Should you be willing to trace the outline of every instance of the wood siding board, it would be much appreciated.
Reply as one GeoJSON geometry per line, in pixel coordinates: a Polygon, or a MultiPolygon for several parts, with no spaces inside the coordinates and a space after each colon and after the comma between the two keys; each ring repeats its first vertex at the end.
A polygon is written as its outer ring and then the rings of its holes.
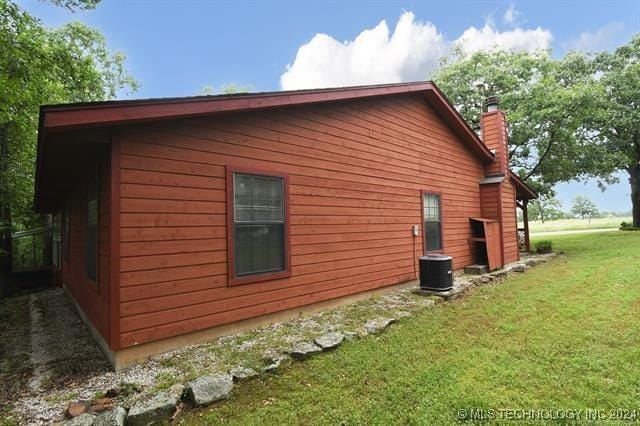
{"type": "Polygon", "coordinates": [[[442,193],[442,233],[446,252],[453,255],[455,269],[475,261],[468,240],[470,233],[468,217],[481,215],[479,180],[484,177],[484,165],[421,98],[401,97],[390,102],[363,101],[220,117],[199,118],[127,128],[122,150],[121,275],[121,345],[127,346],[292,307],[415,278],[414,247],[420,252],[420,242],[411,235],[411,225],[421,225],[421,190],[427,188],[442,193]],[[289,175],[290,247],[291,276],[228,287],[229,219],[224,167],[231,165],[285,173],[289,175]]]}

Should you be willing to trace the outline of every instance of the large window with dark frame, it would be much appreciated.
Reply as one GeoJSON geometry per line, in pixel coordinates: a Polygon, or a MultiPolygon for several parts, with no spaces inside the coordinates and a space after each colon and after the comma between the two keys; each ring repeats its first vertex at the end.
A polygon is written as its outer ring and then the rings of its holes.
{"type": "Polygon", "coordinates": [[[280,176],[272,176],[234,172],[232,176],[233,180],[233,228],[234,273],[237,278],[260,274],[273,273],[286,270],[285,201],[285,179],[280,176]]]}
{"type": "Polygon", "coordinates": [[[428,252],[442,249],[442,237],[441,214],[441,204],[440,195],[435,194],[423,193],[423,214],[424,228],[425,250],[428,252]]]}
{"type": "Polygon", "coordinates": [[[99,177],[97,171],[88,179],[86,214],[86,228],[85,267],[88,278],[97,283],[98,256],[99,208],[99,177]]]}

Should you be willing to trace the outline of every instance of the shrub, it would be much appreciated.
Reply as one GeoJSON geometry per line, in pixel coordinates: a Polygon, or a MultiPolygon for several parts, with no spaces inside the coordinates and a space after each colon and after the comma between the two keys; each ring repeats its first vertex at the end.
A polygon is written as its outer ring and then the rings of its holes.
{"type": "Polygon", "coordinates": [[[623,221],[622,223],[621,221],[620,227],[619,229],[623,231],[633,231],[640,230],[640,228],[636,227],[634,227],[632,223],[623,221]]]}
{"type": "Polygon", "coordinates": [[[550,253],[552,250],[552,241],[548,240],[541,240],[535,243],[536,252],[540,253],[550,253]]]}

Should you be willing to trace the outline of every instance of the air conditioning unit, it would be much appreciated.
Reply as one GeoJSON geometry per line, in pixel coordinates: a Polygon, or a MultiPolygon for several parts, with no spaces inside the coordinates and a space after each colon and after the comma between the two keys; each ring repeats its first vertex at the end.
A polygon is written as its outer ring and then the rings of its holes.
{"type": "Polygon", "coordinates": [[[419,257],[420,279],[420,285],[421,289],[435,291],[447,291],[453,289],[452,257],[450,256],[438,254],[430,254],[430,255],[419,257]]]}

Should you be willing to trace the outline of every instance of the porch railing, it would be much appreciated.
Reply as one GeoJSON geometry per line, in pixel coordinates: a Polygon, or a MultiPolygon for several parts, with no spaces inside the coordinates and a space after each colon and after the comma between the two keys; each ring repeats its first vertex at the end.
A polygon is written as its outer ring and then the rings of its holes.
{"type": "Polygon", "coordinates": [[[16,232],[12,234],[12,268],[14,272],[18,272],[32,270],[46,269],[52,267],[53,252],[56,248],[52,240],[52,228],[47,227],[23,231],[16,232]]]}

